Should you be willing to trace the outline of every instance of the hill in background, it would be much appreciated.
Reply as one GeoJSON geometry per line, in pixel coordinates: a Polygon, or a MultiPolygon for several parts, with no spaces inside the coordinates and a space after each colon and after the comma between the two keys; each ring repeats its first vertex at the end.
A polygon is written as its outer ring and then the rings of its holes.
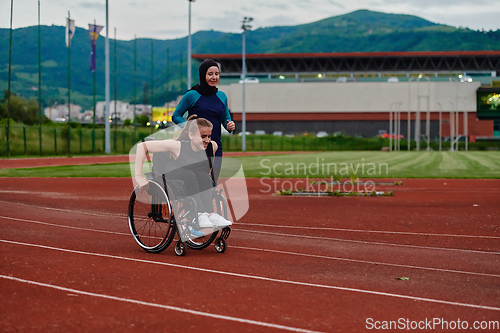
{"type": "MultiPolygon", "coordinates": [[[[415,16],[398,14],[390,14],[361,10],[347,14],[333,17],[307,24],[292,26],[280,26],[256,29],[247,34],[247,53],[286,53],[428,51],[469,51],[500,50],[500,30],[485,32],[437,24],[415,16]]],[[[169,89],[168,98],[172,100],[186,91],[186,57],[187,37],[170,40],[139,39],[135,41],[116,40],[117,68],[117,84],[118,100],[134,101],[134,48],[137,47],[137,59],[135,96],[138,103],[143,103],[143,87],[147,83],[148,97],[154,88],[153,105],[163,105],[167,98],[167,81],[169,89]],[[152,61],[154,61],[154,81],[151,80],[152,61]],[[154,48],[154,60],[150,59],[152,43],[154,48]],[[169,58],[167,69],[167,53],[169,58]]],[[[42,26],[42,66],[43,106],[55,101],[65,103],[67,91],[67,51],[64,40],[65,28],[60,26],[42,26]]],[[[12,92],[25,97],[38,97],[38,26],[14,29],[13,43],[12,92]]],[[[78,27],[71,45],[71,78],[72,100],[86,109],[92,106],[93,77],[89,70],[90,44],[87,30],[78,27]]],[[[241,54],[241,34],[201,31],[192,35],[193,54],[241,54]]],[[[9,29],[0,29],[0,89],[7,89],[9,29]]],[[[104,37],[100,37],[97,42],[97,100],[104,100],[104,37]]],[[[110,39],[111,67],[111,99],[114,91],[114,55],[115,41],[110,39]]],[[[197,65],[194,61],[192,83],[198,79],[197,65]]],[[[147,102],[151,103],[149,96],[147,102]]]]}

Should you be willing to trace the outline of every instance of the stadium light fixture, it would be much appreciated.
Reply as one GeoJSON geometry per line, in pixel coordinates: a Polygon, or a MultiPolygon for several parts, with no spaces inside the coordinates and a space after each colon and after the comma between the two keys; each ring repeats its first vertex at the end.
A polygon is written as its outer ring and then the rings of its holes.
{"type": "Polygon", "coordinates": [[[245,43],[245,39],[246,31],[251,29],[250,23],[254,19],[251,17],[245,17],[242,21],[241,29],[243,30],[242,35],[242,73],[241,77],[242,81],[242,151],[246,151],[246,122],[245,99],[245,95],[246,63],[245,54],[246,52],[245,47],[246,47],[245,43]]]}

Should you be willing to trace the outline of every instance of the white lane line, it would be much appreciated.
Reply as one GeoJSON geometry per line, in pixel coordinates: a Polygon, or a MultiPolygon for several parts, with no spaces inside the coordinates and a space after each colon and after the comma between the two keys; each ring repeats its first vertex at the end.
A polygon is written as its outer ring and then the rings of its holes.
{"type": "Polygon", "coordinates": [[[0,239],[1,242],[18,245],[28,246],[64,252],[101,257],[144,263],[167,266],[184,269],[211,273],[251,279],[272,282],[295,285],[319,288],[346,291],[374,295],[398,298],[442,304],[480,309],[489,310],[500,311],[500,307],[496,307],[450,301],[405,295],[361,289],[327,285],[271,278],[261,276],[236,273],[196,267],[163,262],[159,262],[141,259],[89,252],[59,248],[35,244],[12,241],[0,239]]]}
{"type": "MultiPolygon", "coordinates": [[[[231,229],[245,232],[266,234],[278,236],[282,236],[317,239],[326,240],[346,242],[358,243],[374,245],[382,245],[395,246],[415,248],[436,250],[457,251],[473,253],[488,254],[499,254],[498,252],[473,250],[459,249],[448,248],[430,247],[411,245],[399,244],[380,242],[375,242],[352,240],[334,238],[315,236],[300,235],[277,233],[259,231],[235,228],[231,229]]],[[[33,223],[52,226],[59,227],[88,231],[92,231],[112,234],[123,235],[131,235],[127,233],[122,233],[102,230],[77,227],[63,225],[53,224],[45,222],[24,219],[8,217],[4,216],[0,216],[0,218],[15,220],[23,222],[33,223]]]]}
{"type": "Polygon", "coordinates": [[[500,278],[500,275],[494,274],[480,273],[465,271],[446,269],[428,267],[408,265],[371,261],[355,259],[344,258],[327,256],[310,254],[306,254],[302,253],[267,249],[247,247],[241,246],[231,245],[231,248],[234,248],[246,250],[259,251],[282,254],[300,256],[323,259],[344,261],[351,262],[361,263],[373,265],[381,265],[414,269],[426,270],[453,273],[473,275],[484,276],[491,277],[500,278]]]}
{"type": "Polygon", "coordinates": [[[236,223],[241,226],[246,225],[265,227],[282,228],[293,229],[317,230],[334,231],[349,232],[370,233],[390,234],[407,235],[429,236],[448,237],[454,237],[477,238],[496,239],[500,239],[500,236],[469,235],[459,234],[450,234],[430,233],[404,232],[375,230],[346,229],[344,228],[318,227],[304,226],[295,226],[273,225],[266,224],[248,223],[245,222],[241,223],[236,223]]]}
{"type": "Polygon", "coordinates": [[[0,219],[6,219],[18,221],[44,225],[58,227],[72,229],[87,231],[97,232],[104,233],[122,235],[124,235],[132,237],[131,233],[124,233],[95,229],[86,228],[55,224],[46,222],[31,220],[2,216],[0,216],[0,219]]]}
{"type": "Polygon", "coordinates": [[[104,294],[89,292],[72,288],[68,288],[56,285],[33,281],[5,275],[0,275],[1,278],[18,282],[30,284],[38,286],[50,288],[75,294],[102,298],[117,301],[164,309],[201,316],[230,321],[278,329],[295,332],[300,332],[315,333],[318,331],[314,331],[281,325],[252,320],[229,316],[216,314],[167,305],[153,303],[127,298],[118,297],[104,294]]]}
{"type": "Polygon", "coordinates": [[[91,213],[82,211],[65,209],[49,207],[35,205],[27,204],[16,202],[12,202],[8,201],[0,200],[0,203],[5,203],[10,205],[13,204],[30,207],[31,208],[36,208],[48,210],[58,211],[72,213],[82,215],[80,214],[102,217],[103,215],[110,216],[117,218],[123,217],[126,218],[126,216],[116,215],[116,214],[101,212],[103,213],[91,213]]]}
{"type": "MultiPolygon", "coordinates": [[[[390,234],[405,235],[427,236],[448,237],[454,237],[496,239],[500,239],[500,236],[473,235],[455,234],[426,233],[408,232],[389,231],[377,230],[366,230],[354,229],[338,228],[324,227],[302,226],[288,226],[253,223],[241,222],[235,222],[234,225],[241,226],[253,226],[264,227],[281,228],[294,229],[315,230],[336,231],[347,232],[370,233],[390,234]]],[[[15,202],[11,202],[0,200],[0,203],[14,204],[43,209],[59,211],[78,214],[82,214],[102,217],[103,215],[112,216],[116,218],[127,218],[127,215],[120,215],[102,212],[103,213],[92,213],[73,210],[47,207],[27,204],[15,202]]]]}
{"type": "Polygon", "coordinates": [[[498,255],[500,252],[486,251],[472,250],[462,249],[448,248],[430,247],[413,245],[399,244],[380,242],[363,241],[355,240],[351,240],[335,238],[318,236],[312,236],[292,234],[277,233],[252,230],[236,228],[231,229],[245,232],[254,233],[264,234],[276,236],[283,236],[300,238],[315,239],[346,242],[367,244],[376,245],[383,245],[392,246],[405,247],[436,250],[455,251],[465,252],[472,253],[491,254],[498,255]]]}
{"type": "MultiPolygon", "coordinates": [[[[384,265],[388,266],[401,267],[425,270],[440,271],[444,272],[464,274],[494,277],[500,277],[500,275],[473,272],[454,270],[416,266],[396,264],[381,262],[367,261],[363,260],[334,257],[300,253],[266,249],[246,247],[230,245],[235,248],[250,250],[271,252],[291,255],[304,256],[323,259],[337,260],[370,264],[375,265],[384,265]]],[[[0,216],[2,218],[37,224],[80,230],[85,231],[98,232],[123,236],[131,237],[131,233],[125,233],[115,232],[97,229],[93,229],[69,226],[37,221],[15,218],[0,216]]]]}

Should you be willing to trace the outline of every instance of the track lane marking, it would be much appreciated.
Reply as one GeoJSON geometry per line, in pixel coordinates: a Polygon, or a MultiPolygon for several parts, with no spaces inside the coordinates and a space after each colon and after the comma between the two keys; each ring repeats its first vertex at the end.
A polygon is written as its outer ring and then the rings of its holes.
{"type": "MultiPolygon", "coordinates": [[[[486,239],[500,239],[500,236],[475,235],[453,234],[428,233],[408,232],[389,231],[379,230],[368,230],[354,229],[338,228],[322,227],[300,226],[288,226],[264,224],[241,222],[235,222],[234,225],[246,225],[266,227],[295,229],[316,230],[336,231],[347,232],[370,233],[390,234],[405,235],[430,236],[443,237],[485,238],[486,239]]],[[[114,214],[102,212],[103,213],[92,213],[73,210],[56,208],[40,206],[8,201],[0,200],[0,203],[14,204],[38,208],[42,209],[59,211],[78,214],[82,214],[102,217],[103,215],[121,218],[127,218],[126,214],[122,216],[114,214]]]]}
{"type": "Polygon", "coordinates": [[[345,291],[381,296],[405,299],[416,301],[421,301],[449,305],[487,310],[500,311],[500,307],[488,306],[443,300],[405,295],[384,292],[353,288],[319,284],[296,281],[272,278],[262,276],[245,274],[202,268],[163,262],[159,262],[148,260],[126,257],[74,250],[53,247],[35,244],[12,241],[0,239],[0,242],[18,245],[35,247],[63,252],[94,256],[115,259],[166,266],[184,269],[204,272],[256,280],[295,285],[325,289],[345,291]]]}
{"type": "Polygon", "coordinates": [[[414,269],[437,271],[451,273],[474,275],[491,277],[500,278],[500,275],[494,274],[481,273],[455,270],[437,268],[417,266],[410,265],[396,264],[364,260],[335,257],[319,255],[307,254],[295,252],[276,250],[257,248],[247,247],[241,246],[231,245],[231,248],[235,248],[239,249],[248,250],[268,252],[274,253],[300,256],[316,258],[332,260],[344,261],[362,263],[374,265],[381,265],[414,269]]]}
{"type": "Polygon", "coordinates": [[[213,318],[260,326],[278,329],[295,332],[314,333],[318,333],[318,331],[314,331],[276,324],[269,323],[230,316],[215,314],[168,305],[159,304],[142,301],[134,299],[126,298],[91,292],[50,284],[29,280],[19,278],[11,276],[0,275],[1,278],[13,281],[35,285],[37,286],[50,288],[71,293],[107,299],[117,301],[130,303],[138,305],[153,307],[201,316],[213,318]]]}
{"type": "MultiPolygon", "coordinates": [[[[453,273],[473,275],[493,277],[500,277],[500,275],[483,273],[445,269],[428,267],[397,264],[381,262],[371,261],[356,259],[352,259],[310,254],[277,250],[273,250],[238,246],[231,246],[235,248],[250,250],[271,252],[284,254],[302,256],[324,259],[364,263],[374,265],[381,265],[425,270],[438,271],[453,273]]],[[[104,233],[130,237],[131,233],[124,233],[102,230],[77,227],[56,224],[38,221],[7,217],[0,216],[0,218],[10,219],[25,222],[45,225],[64,228],[87,231],[104,233]]],[[[240,229],[232,229],[235,230],[242,230],[240,229]]]]}
{"type": "Polygon", "coordinates": [[[0,216],[0,218],[18,221],[23,222],[38,224],[57,227],[64,228],[79,230],[97,232],[104,233],[121,235],[132,236],[131,233],[123,233],[98,229],[94,229],[78,227],[50,223],[46,222],[17,218],[2,216],[0,216]]]}
{"type": "Polygon", "coordinates": [[[341,228],[319,227],[293,226],[271,225],[266,224],[248,223],[241,223],[241,225],[247,225],[268,227],[296,229],[317,230],[337,231],[346,232],[372,233],[390,234],[407,235],[429,236],[448,237],[480,238],[500,239],[500,236],[469,235],[457,234],[458,235],[451,234],[429,233],[407,232],[388,231],[378,230],[371,230],[349,229],[341,228]]]}
{"type": "Polygon", "coordinates": [[[335,241],[347,242],[367,244],[376,245],[382,245],[404,247],[436,250],[455,251],[473,253],[487,254],[491,254],[498,255],[500,252],[487,251],[471,250],[463,249],[447,248],[431,247],[414,245],[400,244],[380,242],[367,241],[353,240],[349,240],[337,238],[318,236],[314,236],[291,234],[279,233],[260,231],[244,229],[236,228],[231,229],[235,230],[252,233],[269,234],[267,235],[282,236],[293,237],[324,240],[335,241]]]}

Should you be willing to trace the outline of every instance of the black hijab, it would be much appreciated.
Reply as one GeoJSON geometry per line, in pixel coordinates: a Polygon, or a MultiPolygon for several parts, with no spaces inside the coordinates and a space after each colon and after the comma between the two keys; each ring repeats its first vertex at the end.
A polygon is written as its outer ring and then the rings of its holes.
{"type": "Polygon", "coordinates": [[[206,74],[209,68],[215,65],[218,69],[219,67],[217,62],[216,62],[212,59],[205,59],[201,64],[199,68],[199,72],[200,84],[197,84],[190,89],[191,90],[195,90],[203,96],[210,96],[216,94],[218,90],[218,89],[219,88],[210,86],[206,81],[206,74]]]}

